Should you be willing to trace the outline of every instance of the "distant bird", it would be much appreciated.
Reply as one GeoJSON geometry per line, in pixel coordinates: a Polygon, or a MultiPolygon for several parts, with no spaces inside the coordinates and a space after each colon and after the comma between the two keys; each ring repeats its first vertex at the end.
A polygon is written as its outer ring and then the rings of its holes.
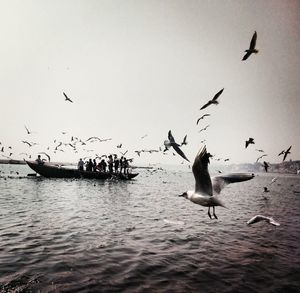
{"type": "Polygon", "coordinates": [[[1,152],[4,152],[4,147],[2,147],[1,150],[1,152]]]}
{"type": "Polygon", "coordinates": [[[249,139],[245,141],[245,148],[247,148],[249,144],[255,144],[254,140],[255,139],[250,137],[249,139]]]}
{"type": "Polygon", "coordinates": [[[254,47],[256,47],[257,33],[256,31],[255,31],[252,37],[250,44],[249,49],[245,50],[246,54],[244,56],[242,60],[243,61],[247,60],[252,53],[258,54],[256,53],[260,52],[254,47]]]}
{"type": "Polygon", "coordinates": [[[217,219],[215,212],[215,206],[220,206],[225,207],[224,205],[217,196],[225,186],[231,183],[240,182],[248,180],[254,178],[254,174],[242,173],[236,173],[225,175],[221,175],[211,178],[208,169],[209,159],[211,155],[207,153],[206,146],[203,146],[200,150],[196,156],[192,168],[195,180],[195,189],[187,191],[178,196],[182,196],[196,204],[203,206],[208,207],[208,215],[211,219],[210,208],[213,207],[213,216],[217,219]]]}
{"type": "Polygon", "coordinates": [[[223,160],[225,161],[223,162],[229,161],[231,159],[227,158],[223,160]]]}
{"type": "Polygon", "coordinates": [[[25,126],[24,126],[27,132],[27,134],[30,134],[34,132],[29,131],[29,129],[25,126]]]}
{"type": "Polygon", "coordinates": [[[270,190],[266,187],[264,187],[264,192],[269,192],[270,190]]]}
{"type": "Polygon", "coordinates": [[[189,160],[188,159],[180,148],[180,145],[176,143],[174,138],[171,132],[171,130],[169,130],[168,135],[168,139],[170,140],[166,140],[164,143],[166,149],[165,150],[171,147],[173,147],[174,150],[183,158],[189,162],[189,160]]]}
{"type": "Polygon", "coordinates": [[[261,153],[262,153],[266,152],[263,150],[259,150],[257,149],[255,150],[261,153]]]}
{"type": "Polygon", "coordinates": [[[117,144],[117,148],[121,148],[122,147],[122,143],[118,145],[117,144]]]}
{"type": "Polygon", "coordinates": [[[133,152],[137,153],[138,156],[140,156],[141,151],[137,151],[137,150],[133,152]]]}
{"type": "Polygon", "coordinates": [[[264,152],[264,150],[260,149],[256,149],[256,151],[260,152],[264,152]]]}
{"type": "Polygon", "coordinates": [[[23,143],[28,145],[30,148],[32,145],[32,144],[26,141],[22,141],[23,143]]]}
{"type": "Polygon", "coordinates": [[[63,95],[65,96],[65,101],[69,101],[69,102],[73,103],[73,102],[63,91],[63,95]]]}
{"type": "Polygon", "coordinates": [[[206,125],[206,126],[198,131],[199,132],[201,132],[207,130],[207,128],[211,125],[206,125]]]}
{"type": "Polygon", "coordinates": [[[43,155],[47,156],[49,163],[50,161],[50,157],[47,153],[43,152],[38,153],[41,154],[45,154],[43,155]]]}
{"type": "Polygon", "coordinates": [[[263,163],[265,171],[268,172],[269,166],[269,164],[268,163],[264,161],[263,163]]]}
{"type": "Polygon", "coordinates": [[[263,154],[263,155],[257,158],[256,162],[257,162],[262,158],[266,156],[267,156],[267,154],[263,154]]]}
{"type": "Polygon", "coordinates": [[[285,160],[287,156],[287,155],[291,153],[290,151],[292,146],[290,146],[285,152],[284,150],[284,154],[283,161],[285,161],[285,160]]]}
{"type": "Polygon", "coordinates": [[[247,225],[249,225],[262,221],[266,221],[266,222],[275,226],[280,226],[280,223],[275,221],[272,217],[268,217],[261,215],[256,215],[247,222],[247,225]]]}
{"type": "Polygon", "coordinates": [[[202,110],[209,106],[209,105],[214,104],[216,105],[220,103],[217,101],[217,100],[222,93],[224,89],[224,88],[218,92],[213,98],[214,99],[210,100],[204,105],[199,109],[202,110]]]}
{"type": "Polygon", "coordinates": [[[277,177],[275,177],[271,180],[271,184],[277,181],[277,177]]]}
{"type": "Polygon", "coordinates": [[[125,153],[119,152],[123,155],[121,156],[125,156],[127,154],[128,150],[124,152],[125,153]]]}
{"type": "Polygon", "coordinates": [[[199,119],[198,117],[196,125],[198,125],[198,124],[200,120],[205,118],[206,117],[211,115],[209,114],[206,114],[202,115],[199,119]]]}
{"type": "Polygon", "coordinates": [[[279,156],[284,154],[285,152],[285,150],[281,151],[278,155],[279,156]]]}
{"type": "Polygon", "coordinates": [[[181,147],[183,145],[187,145],[187,140],[186,142],[187,136],[186,134],[182,142],[181,143],[181,147]]]}
{"type": "Polygon", "coordinates": [[[143,139],[149,135],[146,134],[142,136],[141,139],[143,139]]]}

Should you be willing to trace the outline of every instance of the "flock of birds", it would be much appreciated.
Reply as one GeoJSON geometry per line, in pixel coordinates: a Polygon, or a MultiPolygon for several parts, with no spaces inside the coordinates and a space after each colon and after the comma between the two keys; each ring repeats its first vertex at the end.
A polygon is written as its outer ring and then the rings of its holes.
{"type": "MultiPolygon", "coordinates": [[[[213,208],[213,216],[217,219],[215,208],[217,206],[225,207],[225,205],[218,197],[222,189],[228,184],[250,180],[254,178],[254,174],[244,173],[236,173],[216,176],[211,178],[208,171],[208,165],[210,161],[214,156],[207,152],[205,144],[200,150],[197,155],[192,166],[192,170],[195,178],[195,186],[194,190],[190,190],[185,192],[180,195],[194,203],[208,208],[208,216],[212,219],[210,209],[213,208]]],[[[84,140],[71,135],[70,141],[59,141],[54,138],[54,142],[53,152],[64,152],[65,148],[72,150],[77,154],[81,147],[86,152],[94,152],[94,149],[86,149],[83,147],[95,142],[105,142],[111,140],[111,138],[101,138],[94,136],[84,140]]],[[[173,155],[176,155],[176,153],[189,163],[190,161],[181,149],[182,146],[187,145],[187,134],[181,143],[177,143],[170,129],[168,135],[168,139],[164,141],[164,150],[160,147],[156,149],[147,150],[143,149],[133,151],[139,156],[144,152],[152,153],[157,151],[166,154],[168,150],[173,149],[173,155]]],[[[256,30],[252,37],[249,48],[245,50],[246,54],[242,58],[243,62],[253,54],[259,53],[256,47],[257,35],[256,30]]],[[[266,221],[272,225],[279,226],[279,223],[271,218],[260,215],[257,215],[247,222],[248,225],[261,221],[266,221]]],[[[218,105],[220,97],[224,91],[224,87],[215,94],[213,98],[206,102],[199,110],[207,109],[210,105],[218,105]]],[[[246,150],[251,144],[255,144],[254,137],[250,137],[244,142],[246,150]]],[[[286,150],[281,151],[278,156],[283,155],[284,162],[290,152],[292,145],[286,150]]],[[[11,146],[8,147],[9,153],[8,157],[4,155],[5,149],[3,145],[0,150],[4,157],[10,158],[13,155],[11,146]]],[[[39,144],[38,143],[25,140],[21,141],[30,148],[39,144]]],[[[196,125],[211,114],[206,113],[197,119],[196,125]]],[[[257,158],[256,163],[266,155],[263,150],[257,148],[257,151],[263,154],[257,158]]],[[[69,98],[65,92],[62,92],[66,102],[73,103],[73,99],[69,98]]],[[[270,165],[265,160],[262,165],[267,173],[270,165]]],[[[48,152],[40,152],[38,153],[46,156],[50,163],[51,157],[48,152]]],[[[34,133],[25,126],[26,133],[30,135],[34,133]]],[[[207,125],[198,131],[200,132],[205,131],[210,126],[207,125]]],[[[108,156],[96,154],[96,158],[100,159],[108,156]]],[[[119,142],[116,149],[121,149],[123,144],[119,142]]],[[[30,159],[32,155],[25,153],[20,153],[26,155],[30,159]]],[[[128,151],[120,152],[124,157],[128,151]]],[[[267,187],[263,187],[265,192],[269,191],[267,187]]],[[[145,138],[148,134],[144,134],[141,139],[145,138]]],[[[229,162],[229,157],[223,160],[229,162]]],[[[214,160],[221,160],[221,157],[214,160]]],[[[49,152],[50,147],[46,148],[49,152]]],[[[61,133],[65,135],[66,131],[61,133]]],[[[204,139],[201,143],[205,143],[204,139]]],[[[87,156],[82,159],[87,159],[87,156]]]]}

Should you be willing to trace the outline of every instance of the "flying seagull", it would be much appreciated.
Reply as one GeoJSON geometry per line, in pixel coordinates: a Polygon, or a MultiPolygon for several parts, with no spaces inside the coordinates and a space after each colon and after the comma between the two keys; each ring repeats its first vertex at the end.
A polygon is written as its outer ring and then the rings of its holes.
{"type": "Polygon", "coordinates": [[[208,207],[208,215],[211,219],[210,208],[213,207],[213,216],[217,219],[215,212],[215,206],[220,206],[225,207],[221,200],[217,196],[225,186],[231,183],[240,182],[248,180],[254,178],[254,174],[246,173],[234,173],[225,175],[221,175],[211,178],[208,171],[209,158],[212,156],[208,153],[205,146],[200,149],[194,161],[192,168],[195,180],[195,189],[185,192],[179,196],[185,197],[194,203],[203,206],[208,207]]]}
{"type": "Polygon", "coordinates": [[[188,159],[180,148],[180,145],[176,143],[174,138],[171,132],[171,130],[169,130],[168,135],[168,139],[170,140],[166,140],[164,143],[165,147],[165,150],[167,150],[172,146],[175,151],[183,158],[189,162],[189,160],[188,159]]]}
{"type": "Polygon", "coordinates": [[[25,128],[27,132],[27,134],[31,134],[33,132],[29,131],[29,129],[24,125],[25,128]]]}
{"type": "Polygon", "coordinates": [[[220,103],[217,101],[218,98],[222,93],[224,89],[224,88],[218,92],[213,98],[214,99],[210,100],[204,105],[200,108],[200,110],[204,109],[210,105],[213,104],[217,105],[218,104],[220,103]]]}
{"type": "Polygon", "coordinates": [[[187,136],[186,134],[182,142],[181,143],[181,147],[183,145],[187,145],[187,140],[186,142],[187,136]]]}
{"type": "Polygon", "coordinates": [[[280,226],[280,223],[275,221],[272,217],[268,217],[261,215],[256,215],[247,222],[247,225],[250,225],[261,221],[265,221],[275,226],[280,226]]]}
{"type": "Polygon", "coordinates": [[[250,44],[249,49],[245,50],[246,54],[244,56],[242,60],[243,61],[247,60],[252,53],[258,54],[256,53],[260,52],[255,48],[256,44],[257,36],[257,32],[255,31],[252,37],[250,44]]]}
{"type": "Polygon", "coordinates": [[[73,103],[73,102],[63,91],[63,95],[65,96],[65,101],[69,101],[69,102],[73,103]]]}
{"type": "Polygon", "coordinates": [[[268,163],[264,161],[263,163],[264,165],[265,171],[268,172],[269,164],[268,163]]]}
{"type": "Polygon", "coordinates": [[[257,158],[256,162],[257,162],[262,158],[268,155],[266,154],[265,154],[261,155],[261,156],[257,158]]]}
{"type": "Polygon", "coordinates": [[[207,130],[207,128],[211,125],[206,125],[206,126],[198,131],[199,132],[201,132],[207,130]]]}
{"type": "Polygon", "coordinates": [[[206,114],[202,115],[199,119],[198,117],[196,124],[197,126],[200,120],[205,118],[206,116],[210,116],[210,114],[206,114]]]}
{"type": "Polygon", "coordinates": [[[283,161],[285,161],[285,160],[287,156],[287,155],[291,153],[290,151],[292,146],[290,146],[285,152],[284,150],[284,154],[283,161]]]}
{"type": "Polygon", "coordinates": [[[249,144],[255,144],[254,140],[255,139],[250,137],[249,139],[245,141],[245,148],[247,148],[249,144]]]}

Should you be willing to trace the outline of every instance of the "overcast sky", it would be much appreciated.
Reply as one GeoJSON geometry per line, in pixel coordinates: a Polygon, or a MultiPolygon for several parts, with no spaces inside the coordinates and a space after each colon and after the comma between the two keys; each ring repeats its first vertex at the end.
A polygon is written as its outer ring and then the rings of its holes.
{"type": "MultiPolygon", "coordinates": [[[[230,158],[229,163],[254,162],[260,154],[254,149],[263,149],[268,155],[265,160],[271,162],[281,162],[278,153],[292,145],[292,153],[287,159],[300,159],[300,123],[299,119],[300,101],[300,2],[296,0],[284,1],[212,1],[140,0],[132,1],[70,0],[48,1],[1,1],[0,18],[0,84],[1,124],[0,141],[5,147],[12,146],[13,158],[22,159],[21,151],[35,155],[42,151],[49,153],[53,161],[75,161],[84,156],[119,152],[115,145],[123,143],[122,151],[129,150],[127,157],[135,157],[135,163],[159,162],[179,164],[183,161],[179,156],[156,154],[141,154],[140,158],[134,154],[134,150],[155,149],[162,145],[170,129],[179,143],[187,133],[188,145],[182,148],[192,162],[204,138],[209,152],[220,158],[230,158]],[[64,152],[52,153],[57,141],[69,142],[72,134],[84,140],[92,136],[113,139],[109,142],[95,143],[81,147],[77,155],[67,146],[64,152]],[[244,50],[248,48],[254,30],[258,33],[257,44],[259,53],[242,62],[244,50]],[[222,88],[225,88],[217,106],[212,105],[203,111],[198,110],[222,88]],[[256,143],[245,149],[245,140],[252,136],[256,143]],[[197,118],[206,113],[212,114],[196,125],[197,118]],[[22,140],[40,144],[30,149],[22,140]],[[73,100],[74,104],[64,101],[63,91],[73,100]],[[36,133],[27,135],[24,125],[36,133]],[[207,130],[199,133],[200,128],[210,124],[207,130]],[[82,149],[95,149],[94,153],[82,149]]],[[[4,156],[10,152],[5,148],[4,156]]]]}

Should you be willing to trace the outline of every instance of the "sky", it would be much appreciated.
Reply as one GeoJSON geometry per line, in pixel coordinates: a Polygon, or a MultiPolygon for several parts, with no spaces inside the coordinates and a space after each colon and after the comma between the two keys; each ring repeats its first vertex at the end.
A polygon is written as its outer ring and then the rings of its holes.
{"type": "Polygon", "coordinates": [[[188,145],[181,147],[188,158],[193,161],[204,140],[208,150],[217,158],[231,158],[227,164],[248,162],[253,163],[262,154],[255,149],[263,149],[268,156],[263,159],[275,164],[281,161],[278,153],[292,145],[291,154],[287,159],[300,160],[300,124],[299,120],[300,100],[300,2],[296,0],[284,1],[274,0],[258,1],[130,0],[126,1],[74,0],[45,1],[41,0],[1,0],[0,21],[0,92],[1,122],[0,141],[5,150],[0,154],[17,159],[27,158],[23,152],[36,157],[38,152],[47,152],[53,161],[77,161],[81,157],[123,152],[137,164],[159,163],[179,164],[184,160],[170,151],[165,155],[161,153],[142,153],[139,158],[134,151],[144,149],[157,149],[162,146],[170,130],[179,144],[186,134],[188,145]],[[72,135],[84,140],[92,136],[112,139],[106,142],[88,144],[79,148],[79,152],[75,154],[69,146],[53,153],[58,141],[69,143],[72,135]],[[241,61],[255,30],[257,33],[257,47],[260,53],[251,55],[247,61],[241,61]],[[224,91],[219,98],[219,106],[212,105],[204,110],[198,110],[223,87],[224,91]],[[255,144],[245,149],[245,141],[253,136],[255,144]],[[197,118],[207,113],[211,114],[196,125],[197,118]],[[73,104],[64,100],[63,91],[72,99],[73,104]],[[29,148],[22,140],[39,144],[29,148]],[[25,126],[34,133],[27,134],[25,126]],[[206,131],[198,131],[209,124],[206,131]],[[115,147],[122,142],[122,149],[115,147]]]}

